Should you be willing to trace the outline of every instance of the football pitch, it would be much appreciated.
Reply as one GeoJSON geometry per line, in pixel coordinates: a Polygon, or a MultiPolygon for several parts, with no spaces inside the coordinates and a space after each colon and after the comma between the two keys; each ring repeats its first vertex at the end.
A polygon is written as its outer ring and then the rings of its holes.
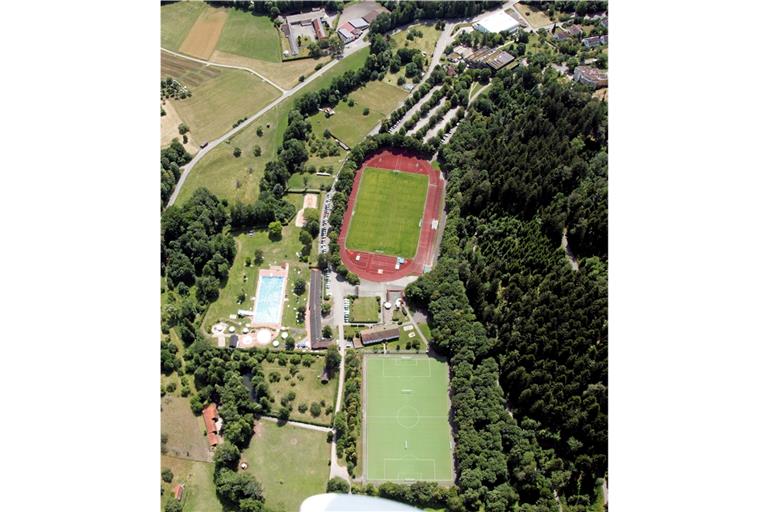
{"type": "Polygon", "coordinates": [[[363,423],[364,479],[368,481],[430,481],[449,482],[453,480],[452,448],[449,422],[448,373],[447,365],[425,355],[366,355],[364,362],[364,410],[363,423]]]}
{"type": "Polygon", "coordinates": [[[352,250],[365,251],[413,259],[417,250],[429,180],[428,175],[368,167],[362,170],[363,174],[361,178],[346,240],[346,247],[352,250]]]}

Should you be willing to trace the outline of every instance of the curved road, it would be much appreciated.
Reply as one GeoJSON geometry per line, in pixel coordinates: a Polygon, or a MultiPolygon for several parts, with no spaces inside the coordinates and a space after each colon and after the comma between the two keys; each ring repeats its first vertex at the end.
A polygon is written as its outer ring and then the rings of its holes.
{"type": "MultiPolygon", "coordinates": [[[[268,111],[301,90],[305,86],[325,73],[340,61],[335,59],[311,75],[303,82],[288,90],[283,90],[282,95],[254,114],[246,119],[244,122],[233,128],[217,139],[208,142],[208,145],[198,151],[191,161],[186,164],[172,194],[169,199],[166,208],[174,204],[183,185],[192,168],[209,152],[223,142],[227,140],[249,125],[268,111]]],[[[345,57],[350,55],[369,45],[369,42],[363,42],[362,37],[357,40],[346,47],[345,52],[345,57]]],[[[219,64],[215,64],[185,56],[180,54],[174,54],[185,58],[211,65],[223,66],[219,64]]],[[[248,70],[255,74],[252,70],[248,70]]]]}

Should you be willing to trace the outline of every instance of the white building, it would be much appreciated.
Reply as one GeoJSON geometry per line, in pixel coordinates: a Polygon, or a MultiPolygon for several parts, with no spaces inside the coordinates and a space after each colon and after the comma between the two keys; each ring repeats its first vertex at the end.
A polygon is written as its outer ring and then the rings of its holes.
{"type": "Polygon", "coordinates": [[[472,27],[476,30],[487,33],[497,33],[509,31],[512,32],[516,31],[519,27],[520,23],[504,11],[499,11],[476,22],[472,27]]]}

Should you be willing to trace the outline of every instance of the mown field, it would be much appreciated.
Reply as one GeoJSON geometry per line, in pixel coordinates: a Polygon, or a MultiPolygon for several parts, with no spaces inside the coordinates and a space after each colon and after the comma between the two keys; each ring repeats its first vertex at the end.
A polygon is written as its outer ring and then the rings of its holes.
{"type": "Polygon", "coordinates": [[[198,58],[207,60],[215,49],[228,16],[227,9],[219,9],[206,5],[206,7],[202,12],[190,29],[179,47],[179,52],[198,58]]]}
{"type": "Polygon", "coordinates": [[[349,249],[381,253],[389,255],[411,258],[416,254],[420,232],[420,223],[423,213],[429,179],[426,175],[366,167],[360,184],[346,241],[346,245],[349,249]]]}
{"type": "Polygon", "coordinates": [[[249,464],[247,471],[263,484],[266,508],[275,511],[297,511],[302,501],[309,496],[325,492],[329,471],[330,445],[326,442],[326,433],[287,425],[281,426],[269,421],[263,420],[256,423],[254,435],[249,446],[243,453],[243,457],[249,464]]]}
{"type": "Polygon", "coordinates": [[[313,358],[312,366],[307,367],[302,364],[295,365],[298,371],[293,377],[290,372],[291,363],[281,366],[276,360],[272,363],[262,362],[262,368],[265,376],[269,378],[270,374],[275,373],[280,375],[280,380],[276,382],[269,381],[269,388],[276,401],[274,405],[276,413],[280,406],[280,400],[291,391],[295,392],[296,398],[292,401],[293,409],[290,415],[290,420],[304,421],[322,424],[330,426],[332,421],[332,410],[329,414],[326,409],[333,408],[338,385],[338,376],[336,375],[325,384],[321,383],[320,378],[323,372],[325,361],[324,357],[308,356],[313,358]],[[321,413],[315,417],[309,409],[313,402],[320,404],[321,408],[321,413]],[[299,411],[298,407],[302,404],[306,405],[308,409],[304,412],[299,411]]]}
{"type": "Polygon", "coordinates": [[[441,32],[435,28],[434,24],[415,24],[398,32],[392,36],[392,40],[396,43],[397,48],[415,48],[423,51],[426,55],[426,63],[428,64],[434,51],[441,32]],[[407,39],[408,34],[411,29],[419,31],[423,34],[422,37],[414,37],[412,41],[407,39]]]}
{"type": "Polygon", "coordinates": [[[189,1],[184,2],[166,3],[161,5],[161,47],[175,51],[179,49],[187,34],[199,16],[206,6],[203,2],[189,1]]]}
{"type": "Polygon", "coordinates": [[[385,82],[373,81],[358,89],[349,95],[349,100],[355,101],[351,108],[347,102],[341,102],[334,107],[335,115],[327,117],[321,111],[309,118],[313,128],[313,132],[320,136],[326,128],[350,147],[357,145],[379,122],[390,114],[409,93],[399,87],[391,85],[385,82]],[[366,106],[369,110],[369,114],[364,116],[363,112],[366,106]]]}
{"type": "Polygon", "coordinates": [[[265,16],[255,16],[248,12],[231,9],[218,42],[217,50],[241,56],[270,62],[279,63],[282,59],[279,35],[271,20],[265,16]]]}
{"type": "Polygon", "coordinates": [[[193,461],[169,456],[161,456],[161,468],[166,468],[172,470],[174,478],[171,483],[166,483],[161,480],[161,486],[163,493],[161,501],[161,511],[167,502],[173,499],[173,489],[176,484],[182,483],[185,487],[182,503],[184,511],[195,512],[221,512],[223,508],[217,497],[213,480],[213,464],[211,463],[193,461]]]}
{"type": "Polygon", "coordinates": [[[161,402],[161,432],[167,435],[167,455],[201,461],[211,461],[202,417],[196,416],[191,411],[189,399],[176,396],[164,396],[161,402]]]}
{"type": "Polygon", "coordinates": [[[358,297],[353,301],[351,308],[350,321],[353,323],[361,322],[362,323],[373,323],[378,322],[380,309],[378,301],[376,297],[358,297]]]}

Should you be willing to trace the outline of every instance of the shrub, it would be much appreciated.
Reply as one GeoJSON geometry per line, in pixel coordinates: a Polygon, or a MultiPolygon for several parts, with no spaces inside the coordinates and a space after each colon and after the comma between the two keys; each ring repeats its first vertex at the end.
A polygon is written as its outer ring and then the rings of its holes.
{"type": "Polygon", "coordinates": [[[173,474],[171,470],[167,468],[163,468],[161,474],[162,480],[166,482],[166,483],[170,483],[173,479],[173,474]]]}

